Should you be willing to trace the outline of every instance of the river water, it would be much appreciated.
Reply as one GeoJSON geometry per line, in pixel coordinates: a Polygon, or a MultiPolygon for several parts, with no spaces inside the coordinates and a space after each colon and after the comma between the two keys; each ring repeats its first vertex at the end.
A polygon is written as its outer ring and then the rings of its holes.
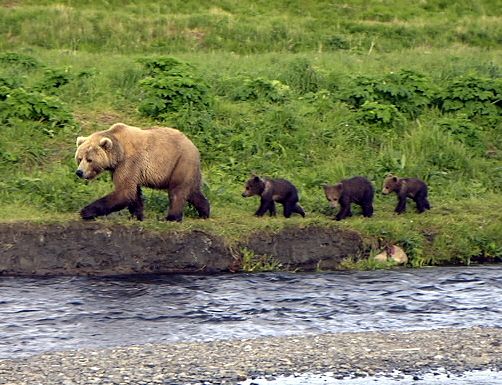
{"type": "Polygon", "coordinates": [[[224,339],[313,333],[382,330],[409,330],[451,327],[488,326],[502,327],[502,266],[482,266],[390,270],[363,272],[237,274],[208,276],[190,275],[146,276],[103,278],[73,277],[35,278],[0,277],[0,358],[12,358],[32,355],[46,351],[161,342],[224,339]]]}

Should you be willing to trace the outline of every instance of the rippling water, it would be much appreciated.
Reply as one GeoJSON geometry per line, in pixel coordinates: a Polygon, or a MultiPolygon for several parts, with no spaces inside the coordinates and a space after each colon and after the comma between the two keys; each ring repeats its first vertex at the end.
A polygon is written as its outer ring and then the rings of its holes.
{"type": "Polygon", "coordinates": [[[467,268],[436,268],[362,272],[254,274],[250,275],[243,274],[210,276],[182,275],[110,278],[62,277],[40,279],[0,277],[0,358],[19,357],[52,350],[177,341],[274,336],[301,333],[340,332],[350,331],[423,329],[445,327],[492,326],[502,327],[502,266],[484,266],[467,268]]]}

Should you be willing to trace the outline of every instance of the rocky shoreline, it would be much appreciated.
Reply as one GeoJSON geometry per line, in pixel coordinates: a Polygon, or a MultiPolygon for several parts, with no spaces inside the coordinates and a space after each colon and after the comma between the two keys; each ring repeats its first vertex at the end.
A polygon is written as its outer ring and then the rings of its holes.
{"type": "Polygon", "coordinates": [[[315,226],[286,228],[276,233],[257,232],[229,246],[223,238],[200,230],[180,231],[148,231],[137,225],[128,226],[95,222],[69,222],[62,224],[48,224],[22,223],[0,224],[0,275],[11,276],[80,275],[94,275],[98,276],[132,274],[201,273],[237,272],[242,270],[243,263],[241,250],[245,249],[254,255],[272,258],[286,270],[304,271],[336,269],[346,257],[360,258],[363,253],[363,241],[360,235],[354,231],[315,226]]]}
{"type": "Polygon", "coordinates": [[[335,377],[357,376],[362,377],[379,373],[391,373],[396,370],[419,377],[424,374],[444,369],[451,373],[488,369],[502,372],[502,328],[474,328],[464,329],[441,329],[422,331],[362,332],[263,338],[242,340],[221,340],[199,343],[195,342],[121,347],[96,350],[83,350],[52,352],[30,357],[12,360],[0,360],[0,385],[16,385],[140,384],[238,384],[250,378],[307,373],[318,373],[333,372],[335,377]]]}

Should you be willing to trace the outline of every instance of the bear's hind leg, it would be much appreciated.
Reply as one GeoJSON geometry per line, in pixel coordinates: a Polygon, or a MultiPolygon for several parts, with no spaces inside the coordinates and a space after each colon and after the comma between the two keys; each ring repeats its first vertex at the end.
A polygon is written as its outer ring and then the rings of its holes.
{"type": "Polygon", "coordinates": [[[205,196],[200,191],[196,191],[189,196],[188,201],[190,203],[195,207],[197,211],[200,218],[205,218],[203,219],[209,218],[210,214],[210,206],[209,202],[205,196]]]}
{"type": "Polygon", "coordinates": [[[297,203],[296,203],[293,211],[299,214],[303,217],[305,217],[305,212],[303,208],[297,203]]]}
{"type": "Polygon", "coordinates": [[[418,213],[422,213],[426,210],[431,208],[430,207],[429,202],[428,202],[426,197],[422,196],[418,196],[415,200],[418,213]]]}
{"type": "Polygon", "coordinates": [[[294,205],[290,202],[285,202],[283,205],[283,214],[285,218],[290,218],[292,214],[294,211],[294,205]]]}
{"type": "Polygon", "coordinates": [[[363,216],[366,217],[371,217],[373,214],[373,207],[371,203],[370,203],[362,206],[363,216]]]}

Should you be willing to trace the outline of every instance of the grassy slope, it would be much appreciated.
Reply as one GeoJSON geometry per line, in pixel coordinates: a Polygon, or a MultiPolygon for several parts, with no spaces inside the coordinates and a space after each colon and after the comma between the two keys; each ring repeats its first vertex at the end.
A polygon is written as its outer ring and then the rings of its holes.
{"type": "MultiPolygon", "coordinates": [[[[258,229],[276,230],[288,225],[317,224],[355,229],[366,235],[370,249],[376,249],[391,241],[405,246],[415,266],[457,260],[468,262],[473,256],[502,257],[502,146],[500,117],[494,124],[485,116],[465,116],[465,111],[446,114],[436,108],[427,108],[417,116],[394,115],[391,123],[360,121],[360,110],[340,100],[339,95],[352,87],[355,75],[377,79],[406,69],[425,75],[427,84],[443,91],[451,81],[471,75],[494,80],[502,78],[502,17],[495,1],[474,1],[449,4],[439,1],[328,2],[316,1],[248,1],[170,2],[166,5],[143,1],[116,2],[86,1],[0,1],[0,55],[11,51],[35,59],[42,64],[35,68],[10,62],[1,66],[0,77],[14,80],[26,90],[34,90],[47,83],[47,70],[60,71],[70,82],[58,88],[42,87],[43,98],[56,97],[75,118],[75,123],[58,126],[17,117],[3,118],[0,143],[0,171],[2,175],[0,221],[64,221],[78,218],[76,213],[84,204],[110,191],[110,179],[105,175],[87,185],[74,177],[73,151],[75,138],[119,121],[142,126],[153,124],[173,125],[188,133],[202,151],[207,195],[211,198],[214,217],[208,221],[192,220],[192,211],[181,225],[159,222],[167,202],[163,193],[146,191],[147,220],[142,225],[153,229],[180,229],[202,228],[233,240],[258,229]],[[357,217],[334,224],[319,185],[353,175],[367,175],[379,189],[383,177],[388,171],[425,178],[430,184],[433,210],[422,216],[409,211],[403,216],[392,215],[395,197],[376,196],[376,215],[370,221],[357,217]],[[193,65],[198,75],[210,86],[211,106],[209,113],[171,114],[156,119],[139,114],[138,107],[146,97],[138,82],[146,73],[138,59],[154,55],[174,56],[193,65]],[[308,219],[252,218],[258,201],[239,197],[243,182],[251,171],[292,179],[302,192],[302,204],[309,212],[308,219]],[[242,84],[251,79],[278,80],[289,89],[286,97],[278,102],[261,95],[256,98],[242,98],[242,84]],[[451,128],[468,123],[477,128],[475,140],[442,129],[446,118],[451,128]]],[[[125,215],[114,215],[102,221],[130,223],[125,215]]]]}

